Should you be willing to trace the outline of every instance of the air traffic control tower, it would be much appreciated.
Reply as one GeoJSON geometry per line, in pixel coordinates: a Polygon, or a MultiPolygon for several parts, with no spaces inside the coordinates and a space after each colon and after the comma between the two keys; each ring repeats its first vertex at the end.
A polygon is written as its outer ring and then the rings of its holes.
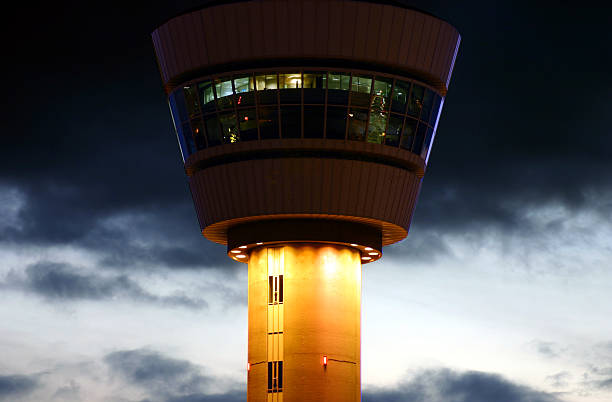
{"type": "Polygon", "coordinates": [[[313,0],[208,1],[202,8],[172,18],[151,34],[202,233],[210,241],[226,245],[229,258],[248,264],[248,402],[360,401],[361,272],[363,265],[380,259],[384,246],[403,240],[407,235],[460,42],[458,31],[443,20],[393,1],[313,0]]]}

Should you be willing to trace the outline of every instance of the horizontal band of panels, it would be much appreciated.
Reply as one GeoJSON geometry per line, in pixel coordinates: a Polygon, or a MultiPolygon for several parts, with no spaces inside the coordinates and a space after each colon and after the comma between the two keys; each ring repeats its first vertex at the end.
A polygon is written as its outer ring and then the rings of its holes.
{"type": "Polygon", "coordinates": [[[218,72],[231,65],[254,66],[280,60],[328,60],[349,65],[373,65],[385,70],[412,74],[445,94],[448,86],[460,40],[458,31],[445,21],[418,11],[385,4],[346,0],[261,0],[217,5],[190,12],[171,19],[153,32],[152,36],[164,85],[171,88],[205,72],[218,72]]]}

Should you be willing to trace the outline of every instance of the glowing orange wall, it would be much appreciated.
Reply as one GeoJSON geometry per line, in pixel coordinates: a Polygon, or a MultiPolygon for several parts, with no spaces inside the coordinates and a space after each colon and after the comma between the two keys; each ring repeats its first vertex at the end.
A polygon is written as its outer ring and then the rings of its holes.
{"type": "Polygon", "coordinates": [[[247,402],[284,402],[313,401],[356,402],[361,400],[360,387],[361,265],[359,251],[350,247],[321,244],[286,244],[273,247],[262,247],[252,251],[249,258],[248,281],[249,346],[248,357],[251,368],[248,374],[247,402]],[[283,391],[268,393],[268,361],[283,360],[283,391]],[[268,304],[268,275],[283,275],[283,304],[268,304]],[[329,360],[327,366],[323,366],[322,358],[325,354],[329,360]],[[269,332],[282,332],[282,334],[269,334],[269,332]]]}

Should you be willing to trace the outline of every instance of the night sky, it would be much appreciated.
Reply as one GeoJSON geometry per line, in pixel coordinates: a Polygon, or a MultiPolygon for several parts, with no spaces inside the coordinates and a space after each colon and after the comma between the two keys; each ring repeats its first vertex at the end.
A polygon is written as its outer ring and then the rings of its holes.
{"type": "MultiPolygon", "coordinates": [[[[557,401],[600,402],[612,400],[612,62],[610,10],[575,2],[462,2],[416,1],[408,3],[448,20],[461,32],[462,41],[409,237],[385,250],[384,258],[363,270],[362,377],[364,402],[549,402],[557,401]]],[[[49,2],[5,8],[2,28],[5,96],[0,142],[0,401],[246,401],[246,266],[227,259],[224,247],[208,242],[199,230],[149,35],[159,23],[201,1],[134,3],[49,2]]]]}

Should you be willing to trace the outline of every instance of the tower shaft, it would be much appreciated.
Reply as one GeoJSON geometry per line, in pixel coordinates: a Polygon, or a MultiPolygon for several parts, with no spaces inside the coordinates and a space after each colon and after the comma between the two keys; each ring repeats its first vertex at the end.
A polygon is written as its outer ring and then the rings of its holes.
{"type": "Polygon", "coordinates": [[[361,401],[360,382],[361,271],[360,252],[356,248],[333,244],[309,243],[287,243],[256,248],[250,252],[248,268],[248,358],[249,364],[247,400],[251,402],[291,402],[314,401],[357,402],[361,401]]]}

